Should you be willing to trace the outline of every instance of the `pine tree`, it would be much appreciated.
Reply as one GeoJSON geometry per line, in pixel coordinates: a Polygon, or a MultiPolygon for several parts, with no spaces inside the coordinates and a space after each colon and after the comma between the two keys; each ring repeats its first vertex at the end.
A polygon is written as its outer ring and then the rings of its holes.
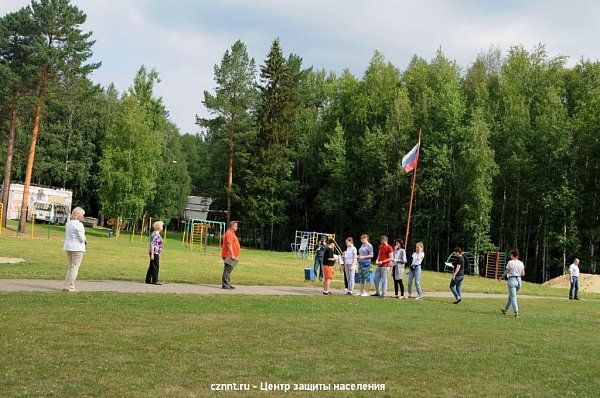
{"type": "Polygon", "coordinates": [[[24,188],[19,227],[20,232],[24,232],[29,198],[29,190],[33,169],[40,122],[42,115],[42,109],[46,92],[48,85],[62,76],[71,74],[85,76],[100,65],[96,63],[85,63],[92,55],[91,48],[94,43],[90,38],[91,32],[83,33],[79,27],[86,21],[86,15],[67,0],[42,0],[38,2],[34,0],[28,10],[33,21],[34,32],[31,47],[31,61],[38,71],[37,96],[34,107],[34,118],[24,183],[24,188]]]}
{"type": "Polygon", "coordinates": [[[33,34],[33,24],[27,9],[23,8],[16,12],[7,14],[0,18],[0,117],[8,113],[9,117],[7,148],[3,185],[2,204],[3,202],[2,227],[6,227],[6,217],[8,208],[9,190],[11,179],[16,129],[18,121],[19,109],[24,96],[31,90],[33,76],[34,72],[29,64],[33,34]]]}
{"type": "Polygon", "coordinates": [[[261,228],[261,246],[264,246],[264,231],[267,225],[273,226],[282,223],[287,219],[286,208],[288,200],[295,188],[295,184],[290,179],[293,168],[291,160],[291,140],[296,91],[298,83],[298,60],[294,60],[296,67],[294,71],[288,60],[284,57],[278,39],[273,42],[264,65],[261,68],[261,92],[260,103],[257,114],[257,136],[251,151],[255,161],[247,170],[247,182],[249,189],[246,198],[248,217],[261,228]]]}
{"type": "Polygon", "coordinates": [[[204,119],[198,118],[198,124],[208,128],[216,142],[224,146],[227,154],[227,179],[226,183],[227,209],[227,222],[231,221],[232,203],[235,196],[234,183],[234,163],[244,161],[247,156],[248,146],[254,135],[254,122],[251,114],[256,108],[257,91],[255,78],[256,72],[254,60],[249,58],[245,45],[238,39],[230,49],[226,51],[219,65],[215,65],[214,70],[217,85],[214,96],[207,91],[204,92],[204,106],[216,117],[212,119],[204,119]]]}

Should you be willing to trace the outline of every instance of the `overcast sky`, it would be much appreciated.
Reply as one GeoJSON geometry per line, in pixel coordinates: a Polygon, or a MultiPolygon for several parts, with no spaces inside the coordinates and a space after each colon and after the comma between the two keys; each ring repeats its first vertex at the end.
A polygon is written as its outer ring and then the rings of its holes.
{"type": "MultiPolygon", "coordinates": [[[[304,59],[304,64],[338,72],[347,67],[357,76],[361,76],[374,50],[380,49],[391,62],[404,69],[414,53],[430,60],[439,47],[462,67],[468,67],[479,53],[496,44],[503,50],[520,43],[530,50],[538,43],[545,43],[550,55],[567,55],[571,66],[583,57],[595,60],[600,59],[600,1],[517,1],[507,0],[485,1],[436,1],[280,0],[245,1],[159,0],[79,0],[74,2],[89,16],[84,28],[95,33],[94,60],[102,60],[102,67],[93,73],[92,79],[105,86],[113,81],[121,92],[130,85],[135,73],[142,64],[157,69],[162,80],[155,91],[163,98],[172,119],[183,132],[199,132],[194,115],[207,115],[202,103],[203,91],[213,89],[213,68],[227,48],[239,39],[246,43],[251,56],[261,65],[273,39],[279,36],[285,54],[294,52],[304,59]]],[[[24,0],[0,0],[0,14],[16,10],[30,2],[24,0]]]]}

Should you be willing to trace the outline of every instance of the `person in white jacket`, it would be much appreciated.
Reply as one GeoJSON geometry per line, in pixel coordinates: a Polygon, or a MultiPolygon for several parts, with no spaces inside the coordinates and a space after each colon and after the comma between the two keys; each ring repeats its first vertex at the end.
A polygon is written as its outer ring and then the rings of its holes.
{"type": "Polygon", "coordinates": [[[75,283],[80,266],[85,252],[86,244],[85,230],[82,222],[85,212],[81,207],[77,207],[72,210],[71,219],[65,224],[65,239],[63,247],[67,255],[69,263],[69,267],[67,271],[65,280],[66,286],[64,291],[75,291],[75,283]]]}

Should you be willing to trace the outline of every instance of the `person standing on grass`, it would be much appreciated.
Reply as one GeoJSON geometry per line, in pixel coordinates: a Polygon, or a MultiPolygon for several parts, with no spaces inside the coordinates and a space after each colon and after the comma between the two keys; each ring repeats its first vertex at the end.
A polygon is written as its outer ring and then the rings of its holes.
{"type": "Polygon", "coordinates": [[[159,262],[162,251],[163,245],[163,240],[161,235],[164,225],[162,221],[156,221],[153,225],[153,231],[151,235],[150,241],[149,254],[150,258],[149,265],[146,276],[145,281],[146,284],[162,285],[162,283],[158,281],[159,267],[159,262]]]}
{"type": "Polygon", "coordinates": [[[384,299],[386,295],[388,286],[388,271],[394,259],[392,246],[388,244],[388,237],[384,235],[380,239],[380,245],[378,251],[378,258],[376,262],[377,268],[374,280],[376,289],[376,293],[372,296],[384,299]]]}
{"type": "Polygon", "coordinates": [[[579,300],[578,296],[579,286],[578,282],[579,274],[579,268],[578,266],[580,262],[578,258],[574,258],[573,263],[569,267],[570,282],[569,299],[572,300],[579,300]]]}
{"type": "Polygon", "coordinates": [[[319,243],[315,247],[314,272],[316,277],[318,271],[319,280],[323,280],[323,268],[322,270],[323,263],[324,253],[326,246],[325,237],[321,236],[319,243]]]}
{"type": "Polygon", "coordinates": [[[79,268],[82,262],[86,247],[86,241],[85,230],[81,220],[83,220],[85,212],[81,207],[75,207],[72,211],[71,217],[65,226],[65,238],[63,248],[66,252],[69,263],[69,267],[66,274],[64,291],[76,291],[75,284],[79,268]]]}
{"type": "Polygon", "coordinates": [[[515,318],[519,318],[519,313],[517,299],[517,293],[520,289],[522,285],[522,278],[525,274],[525,268],[523,263],[519,259],[519,252],[515,249],[510,252],[511,259],[507,264],[504,272],[499,279],[500,280],[507,276],[508,294],[508,300],[505,306],[500,310],[503,314],[507,313],[508,309],[512,306],[515,318]]]}
{"type": "Polygon", "coordinates": [[[370,288],[370,272],[371,260],[374,254],[373,247],[369,242],[369,237],[366,233],[360,236],[361,242],[361,246],[358,251],[359,273],[359,281],[361,285],[360,297],[368,297],[370,288]]]}
{"type": "Polygon", "coordinates": [[[465,258],[460,247],[455,247],[453,255],[453,260],[454,270],[452,278],[450,282],[450,289],[454,296],[456,300],[453,304],[459,304],[462,300],[461,289],[464,276],[465,262],[465,258]]]}
{"type": "Polygon", "coordinates": [[[236,234],[238,227],[238,221],[231,221],[223,239],[222,256],[224,263],[224,268],[222,276],[222,289],[231,290],[235,289],[230,283],[230,277],[234,267],[237,264],[241,249],[239,241],[236,234]]]}
{"type": "Polygon", "coordinates": [[[404,292],[403,277],[405,265],[407,261],[406,252],[404,248],[404,243],[400,240],[396,240],[394,246],[394,259],[392,271],[393,281],[394,279],[394,292],[395,290],[394,298],[398,298],[405,299],[404,292]],[[400,288],[400,297],[398,294],[398,288],[400,288]]]}
{"type": "Polygon", "coordinates": [[[357,267],[357,250],[353,243],[353,237],[349,237],[345,240],[347,249],[345,250],[343,258],[344,260],[344,268],[347,285],[348,292],[345,294],[352,295],[355,282],[354,280],[355,274],[357,267]]]}
{"type": "Polygon", "coordinates": [[[421,268],[424,257],[425,256],[423,244],[421,241],[416,244],[416,251],[412,255],[412,256],[408,278],[408,292],[409,298],[412,298],[412,285],[414,281],[418,295],[416,298],[418,300],[422,300],[421,277],[421,268]]]}
{"type": "Polygon", "coordinates": [[[332,239],[328,239],[326,247],[324,251],[323,268],[324,279],[323,284],[323,295],[330,295],[332,294],[330,290],[331,282],[333,278],[334,274],[334,265],[335,263],[334,250],[335,241],[332,239]]]}

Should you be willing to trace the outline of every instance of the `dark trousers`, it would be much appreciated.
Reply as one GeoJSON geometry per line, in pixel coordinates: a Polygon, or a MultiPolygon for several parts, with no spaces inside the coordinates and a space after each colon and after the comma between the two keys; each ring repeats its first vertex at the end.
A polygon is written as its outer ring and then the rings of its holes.
{"type": "Polygon", "coordinates": [[[224,268],[222,278],[222,287],[229,286],[230,286],[230,276],[233,270],[233,266],[226,264],[224,264],[224,268]]]}
{"type": "Polygon", "coordinates": [[[572,280],[569,292],[569,298],[571,299],[578,298],[578,292],[579,288],[578,283],[578,277],[572,277],[572,280]]]}
{"type": "Polygon", "coordinates": [[[160,255],[155,253],[154,255],[154,259],[150,259],[149,265],[146,276],[145,282],[148,283],[154,283],[158,282],[159,265],[159,261],[160,255]]]}
{"type": "Polygon", "coordinates": [[[396,297],[398,294],[399,287],[400,289],[400,296],[404,297],[404,290],[403,279],[395,279],[396,267],[396,265],[394,265],[392,270],[392,274],[394,282],[394,289],[396,297]]]}
{"type": "Polygon", "coordinates": [[[400,296],[404,296],[404,288],[403,281],[402,279],[398,280],[394,279],[394,287],[395,295],[398,295],[398,288],[400,288],[400,296]]]}

